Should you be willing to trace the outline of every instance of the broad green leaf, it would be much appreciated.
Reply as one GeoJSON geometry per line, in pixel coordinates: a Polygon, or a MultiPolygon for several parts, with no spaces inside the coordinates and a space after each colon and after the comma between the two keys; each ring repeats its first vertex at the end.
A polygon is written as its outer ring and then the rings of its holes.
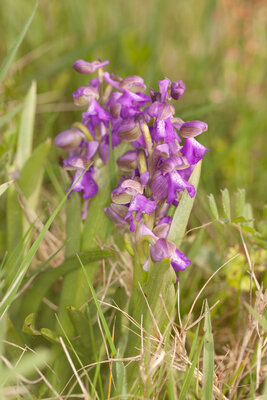
{"type": "Polygon", "coordinates": [[[237,193],[235,194],[236,196],[236,200],[235,204],[236,208],[236,216],[239,217],[240,217],[244,216],[245,200],[246,192],[245,194],[245,189],[238,189],[237,193]]]}
{"type": "Polygon", "coordinates": [[[68,307],[67,311],[70,318],[74,327],[75,331],[76,332],[85,348],[90,349],[91,349],[90,333],[90,329],[89,322],[84,313],[73,307],[68,307]]]}
{"type": "Polygon", "coordinates": [[[33,10],[33,11],[15,42],[7,55],[4,60],[0,68],[0,84],[1,84],[9,68],[12,63],[18,49],[24,38],[24,37],[30,26],[36,11],[38,5],[38,1],[37,0],[33,10]]]}
{"type": "MultiPolygon", "coordinates": [[[[81,200],[79,194],[74,192],[71,197],[67,202],[66,207],[66,236],[65,257],[67,258],[73,256],[80,251],[80,242],[81,220],[81,200]]],[[[66,331],[67,335],[71,336],[73,331],[73,327],[69,318],[66,307],[75,304],[76,292],[72,288],[77,286],[78,278],[79,280],[80,269],[77,269],[64,276],[61,289],[58,315],[62,325],[66,331]]]]}
{"type": "Polygon", "coordinates": [[[230,222],[231,218],[231,212],[230,197],[228,189],[223,189],[222,191],[221,189],[222,201],[223,209],[226,217],[230,222]]]}
{"type": "MultiPolygon", "coordinates": [[[[120,398],[122,400],[127,400],[127,380],[126,367],[125,367],[123,362],[121,361],[117,362],[116,362],[115,366],[116,378],[115,385],[116,389],[116,393],[120,398]]],[[[119,352],[117,353],[118,357],[120,357],[119,352]]]]}
{"type": "Polygon", "coordinates": [[[206,316],[205,314],[204,331],[204,343],[203,366],[203,374],[204,378],[203,391],[203,399],[208,400],[213,400],[213,392],[214,370],[214,344],[212,330],[210,315],[210,312],[208,312],[208,304],[206,300],[205,308],[206,316]]]}
{"type": "MultiPolygon", "coordinates": [[[[104,208],[109,206],[111,201],[110,198],[110,180],[109,165],[106,165],[101,169],[99,178],[97,182],[99,189],[97,195],[91,199],[86,220],[85,221],[81,241],[81,251],[89,250],[96,247],[96,239],[99,239],[103,243],[107,243],[108,233],[112,225],[112,221],[104,214],[104,208]]],[[[79,308],[87,299],[90,292],[82,271],[80,271],[77,286],[79,289],[76,293],[76,299],[74,304],[71,305],[79,308]]],[[[93,281],[99,266],[98,262],[91,265],[89,270],[86,270],[91,281],[93,281]]]]}
{"type": "Polygon", "coordinates": [[[32,149],[32,141],[33,135],[35,114],[36,104],[36,83],[37,82],[33,81],[29,90],[27,94],[22,112],[21,120],[18,138],[16,158],[16,168],[21,169],[27,160],[30,156],[32,149]]]}
{"type": "Polygon", "coordinates": [[[219,219],[219,215],[218,210],[215,199],[213,195],[214,194],[210,194],[209,196],[208,194],[208,197],[210,209],[214,218],[217,220],[219,219]]]}
{"type": "MultiPolygon", "coordinates": [[[[181,199],[177,208],[175,212],[169,233],[168,238],[171,241],[175,243],[178,249],[180,245],[183,237],[185,233],[188,222],[193,205],[196,195],[192,199],[186,190],[185,190],[182,195],[181,199]]],[[[188,182],[195,186],[196,192],[197,190],[201,169],[201,161],[195,167],[193,172],[188,182]]]]}
{"type": "MultiPolygon", "coordinates": [[[[42,300],[46,293],[49,289],[60,277],[65,275],[76,269],[80,269],[80,263],[76,255],[71,257],[58,267],[56,268],[50,268],[39,274],[39,276],[35,279],[33,284],[24,295],[23,304],[20,317],[23,319],[27,315],[31,313],[37,312],[42,300]],[[31,300],[34,299],[34,302],[31,300]]],[[[91,251],[80,253],[79,256],[83,263],[86,265],[105,258],[112,257],[114,254],[114,252],[107,250],[91,250],[91,251]]]]}
{"type": "Polygon", "coordinates": [[[41,143],[32,153],[27,160],[23,166],[18,180],[18,183],[24,195],[27,199],[29,203],[34,210],[36,209],[41,187],[43,177],[44,169],[44,164],[50,148],[51,144],[51,140],[49,137],[45,142],[41,143]]]}
{"type": "Polygon", "coordinates": [[[6,182],[0,185],[0,197],[7,189],[14,181],[12,180],[7,182],[6,182]]]}

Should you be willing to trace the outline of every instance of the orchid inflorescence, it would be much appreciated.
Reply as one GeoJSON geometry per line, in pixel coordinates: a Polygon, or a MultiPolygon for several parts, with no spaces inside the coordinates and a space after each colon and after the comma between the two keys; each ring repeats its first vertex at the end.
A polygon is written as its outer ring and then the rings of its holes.
{"type": "Polygon", "coordinates": [[[165,258],[169,258],[174,271],[183,270],[192,262],[176,248],[175,244],[167,239],[172,220],[168,213],[170,206],[178,206],[182,194],[186,189],[190,197],[195,197],[195,188],[188,181],[196,165],[203,157],[207,149],[194,138],[208,129],[207,123],[200,121],[184,121],[174,116],[175,112],[171,100],[179,100],[185,91],[185,84],[181,81],[170,82],[167,78],[159,81],[159,91],[150,90],[150,96],[144,94],[146,87],[142,78],[134,75],[123,79],[103,70],[108,62],[95,61],[91,63],[79,59],[72,67],[81,74],[90,74],[97,71],[98,76],[90,80],[89,84],[78,89],[73,94],[74,104],[89,107],[82,115],[82,122],[75,123],[71,129],[60,133],[55,139],[56,145],[70,152],[63,163],[63,167],[75,170],[72,183],[76,182],[71,191],[82,192],[87,205],[90,199],[97,194],[98,188],[97,181],[101,166],[109,161],[110,151],[109,137],[111,137],[113,148],[124,142],[130,143],[132,148],[116,160],[119,168],[124,172],[117,186],[111,193],[112,204],[104,210],[107,216],[111,218],[129,239],[129,229],[131,234],[127,247],[131,251],[134,247],[144,270],[148,270],[151,261],[159,262],[165,258]]]}

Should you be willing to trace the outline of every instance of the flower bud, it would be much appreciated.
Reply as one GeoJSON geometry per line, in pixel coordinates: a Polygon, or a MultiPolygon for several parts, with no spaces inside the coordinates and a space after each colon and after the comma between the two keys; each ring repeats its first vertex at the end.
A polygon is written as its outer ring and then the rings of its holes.
{"type": "Polygon", "coordinates": [[[106,65],[109,64],[109,61],[105,61],[101,63],[101,61],[97,60],[90,63],[80,59],[73,64],[73,68],[78,72],[82,74],[90,74],[94,72],[98,69],[101,68],[106,65]]]}
{"type": "Polygon", "coordinates": [[[121,170],[126,171],[132,170],[137,168],[137,151],[135,150],[131,150],[127,152],[122,156],[117,159],[117,164],[121,170]]]}
{"type": "Polygon", "coordinates": [[[180,135],[185,138],[191,138],[195,137],[208,130],[208,125],[204,122],[196,120],[194,121],[190,121],[183,123],[181,127],[180,128],[180,135]]]}
{"type": "Polygon", "coordinates": [[[89,164],[90,164],[90,160],[89,160],[85,157],[73,156],[75,157],[70,157],[65,160],[64,159],[63,166],[66,168],[70,167],[71,168],[75,168],[84,169],[88,168],[89,164]]]}
{"type": "Polygon", "coordinates": [[[99,95],[98,88],[91,86],[85,86],[79,88],[72,94],[75,106],[76,105],[81,106],[86,105],[94,99],[98,99],[99,95]]]}
{"type": "Polygon", "coordinates": [[[123,120],[121,124],[118,131],[118,135],[121,140],[125,142],[132,142],[138,139],[141,134],[140,126],[133,121],[131,120],[123,120]]]}
{"type": "Polygon", "coordinates": [[[78,147],[81,142],[83,138],[83,136],[82,132],[77,129],[70,129],[60,133],[55,137],[54,141],[56,145],[56,146],[60,147],[64,150],[70,151],[76,149],[74,148],[78,147]]]}
{"type": "Polygon", "coordinates": [[[134,75],[127,77],[121,81],[119,86],[123,89],[129,90],[132,92],[146,91],[146,86],[144,83],[143,77],[142,79],[141,77],[134,75]]]}
{"type": "Polygon", "coordinates": [[[186,87],[183,81],[181,80],[177,81],[175,81],[171,83],[171,97],[175,100],[179,100],[183,94],[186,88],[186,87]]]}

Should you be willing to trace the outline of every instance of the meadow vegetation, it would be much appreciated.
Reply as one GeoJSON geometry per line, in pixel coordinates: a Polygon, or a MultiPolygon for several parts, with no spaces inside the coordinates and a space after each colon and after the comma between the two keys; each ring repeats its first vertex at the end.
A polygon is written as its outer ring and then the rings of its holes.
{"type": "Polygon", "coordinates": [[[6,399],[184,399],[263,399],[267,398],[266,365],[267,246],[266,165],[266,142],[263,136],[267,126],[266,103],[266,5],[265,1],[195,0],[113,1],[81,0],[48,1],[17,0],[0,2],[0,23],[2,27],[0,81],[0,397],[6,399]],[[184,80],[186,92],[176,105],[176,113],[184,120],[205,120],[210,129],[201,136],[200,142],[210,150],[203,160],[197,194],[187,228],[182,234],[182,249],[192,261],[191,266],[179,274],[179,282],[162,288],[163,275],[168,273],[169,265],[162,264],[159,272],[150,274],[155,286],[138,286],[133,280],[134,260],[125,250],[125,244],[113,225],[101,211],[110,201],[110,173],[90,205],[89,218],[81,222],[82,201],[77,192],[67,199],[66,189],[71,183],[68,173],[61,168],[63,152],[52,143],[56,135],[81,119],[81,109],[73,104],[72,92],[87,82],[88,78],[77,74],[71,67],[77,59],[94,60],[109,60],[112,71],[123,77],[135,74],[144,77],[147,86],[156,87],[159,79],[184,80]],[[132,305],[133,299],[140,307],[137,314],[132,305]]]}

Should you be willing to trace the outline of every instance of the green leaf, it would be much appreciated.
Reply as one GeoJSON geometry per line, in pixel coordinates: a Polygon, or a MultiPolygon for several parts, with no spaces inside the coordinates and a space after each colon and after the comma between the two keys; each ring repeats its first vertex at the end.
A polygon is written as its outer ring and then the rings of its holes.
{"type": "Polygon", "coordinates": [[[82,343],[86,349],[91,349],[90,332],[90,327],[89,322],[84,313],[73,307],[69,307],[67,308],[68,314],[75,329],[75,331],[79,337],[82,343]]]}
{"type": "Polygon", "coordinates": [[[238,189],[238,192],[234,195],[236,195],[236,200],[235,204],[236,208],[236,213],[237,217],[241,217],[244,216],[245,201],[245,197],[246,195],[245,189],[238,189]]]}
{"type": "Polygon", "coordinates": [[[22,112],[21,120],[18,138],[16,158],[16,168],[21,169],[29,157],[31,153],[32,149],[32,143],[34,124],[36,104],[36,83],[37,82],[33,81],[29,90],[27,94],[22,112]]]}
{"type": "Polygon", "coordinates": [[[37,0],[33,10],[33,11],[15,42],[7,55],[4,60],[0,68],[0,84],[1,84],[9,68],[12,63],[16,53],[18,49],[24,38],[24,37],[30,26],[38,6],[38,2],[37,0]]]}
{"type": "Polygon", "coordinates": [[[50,227],[54,219],[66,200],[68,195],[72,189],[71,187],[54,211],[47,221],[42,230],[35,241],[32,245],[27,254],[23,260],[18,270],[16,275],[9,286],[4,296],[0,302],[0,314],[3,314],[8,306],[12,303],[13,299],[16,294],[25,275],[44,237],[46,233],[50,227]]]}
{"type": "MultiPolygon", "coordinates": [[[[34,281],[34,283],[28,290],[24,295],[23,303],[20,315],[21,318],[25,318],[25,316],[32,312],[37,312],[42,300],[46,293],[49,289],[60,277],[65,275],[76,269],[80,269],[80,263],[76,256],[71,257],[58,267],[45,270],[44,272],[40,273],[38,277],[34,281]]],[[[85,265],[92,263],[99,260],[114,256],[114,252],[107,250],[91,250],[91,251],[80,253],[79,256],[85,265]]]]}
{"type": "Polygon", "coordinates": [[[0,185],[0,197],[7,189],[14,181],[12,180],[7,182],[6,182],[0,185]]]}
{"type": "MultiPolygon", "coordinates": [[[[169,233],[168,240],[174,242],[179,249],[180,245],[186,230],[187,225],[196,195],[192,199],[186,190],[185,190],[182,195],[181,199],[177,208],[175,212],[169,233]]],[[[201,169],[201,161],[195,167],[193,172],[188,182],[195,186],[196,192],[197,190],[201,169]]]]}
{"type": "Polygon", "coordinates": [[[219,215],[218,210],[215,199],[213,195],[214,194],[210,194],[209,196],[208,194],[208,197],[210,209],[214,218],[217,220],[219,220],[219,215]]]}
{"type": "Polygon", "coordinates": [[[40,335],[41,333],[35,328],[36,318],[36,313],[30,313],[25,319],[24,324],[22,330],[25,333],[31,335],[40,335]]]}
{"type": "Polygon", "coordinates": [[[104,330],[108,342],[111,350],[114,356],[116,357],[117,352],[113,342],[111,334],[106,321],[102,310],[96,295],[96,293],[91,282],[86,270],[80,258],[79,259],[82,268],[88,285],[94,301],[104,330]]]}
{"type": "MultiPolygon", "coordinates": [[[[127,382],[126,367],[125,367],[123,362],[121,361],[117,362],[116,361],[115,367],[116,365],[116,386],[115,384],[116,389],[116,393],[119,397],[122,400],[126,400],[128,399],[127,392],[127,382]]],[[[118,352],[118,356],[119,358],[119,354],[118,352]]]]}
{"type": "MultiPolygon", "coordinates": [[[[187,370],[184,377],[182,386],[179,398],[179,400],[185,400],[189,390],[192,379],[193,378],[195,369],[199,361],[200,354],[203,346],[204,339],[203,337],[197,349],[193,354],[192,364],[191,365],[187,370]]],[[[194,338],[195,339],[196,335],[194,338]]]]}
{"type": "Polygon", "coordinates": [[[59,338],[57,334],[51,330],[47,328],[42,328],[40,331],[41,335],[47,340],[52,343],[59,344],[60,344],[59,338]]]}
{"type": "Polygon", "coordinates": [[[244,223],[248,221],[242,216],[241,216],[239,217],[238,217],[231,219],[231,222],[234,223],[244,223]]]}
{"type": "Polygon", "coordinates": [[[208,302],[206,300],[205,308],[206,316],[205,314],[204,331],[204,343],[203,366],[203,374],[204,378],[203,391],[203,399],[208,400],[213,400],[213,391],[214,369],[214,345],[211,322],[210,315],[208,306],[208,302]]]}
{"type": "MultiPolygon", "coordinates": [[[[74,192],[71,196],[66,205],[66,238],[65,257],[67,258],[72,256],[80,251],[80,241],[81,219],[81,200],[79,194],[74,192]]],[[[66,307],[75,304],[76,293],[73,289],[74,286],[76,288],[79,277],[80,272],[80,268],[75,270],[64,276],[61,289],[58,315],[60,321],[67,333],[67,335],[72,336],[73,327],[69,318],[66,307]]]]}
{"type": "Polygon", "coordinates": [[[228,220],[231,220],[231,212],[230,197],[228,189],[223,189],[225,190],[221,190],[222,198],[222,202],[223,208],[225,215],[228,220]]]}
{"type": "Polygon", "coordinates": [[[34,210],[36,209],[39,197],[43,177],[44,169],[44,164],[50,148],[51,144],[51,140],[49,137],[45,142],[41,143],[33,152],[29,157],[23,166],[18,181],[18,183],[24,195],[34,210]]]}
{"type": "Polygon", "coordinates": [[[246,307],[253,316],[259,323],[266,332],[267,330],[267,319],[263,317],[250,306],[249,304],[245,303],[244,303],[246,307]]]}

